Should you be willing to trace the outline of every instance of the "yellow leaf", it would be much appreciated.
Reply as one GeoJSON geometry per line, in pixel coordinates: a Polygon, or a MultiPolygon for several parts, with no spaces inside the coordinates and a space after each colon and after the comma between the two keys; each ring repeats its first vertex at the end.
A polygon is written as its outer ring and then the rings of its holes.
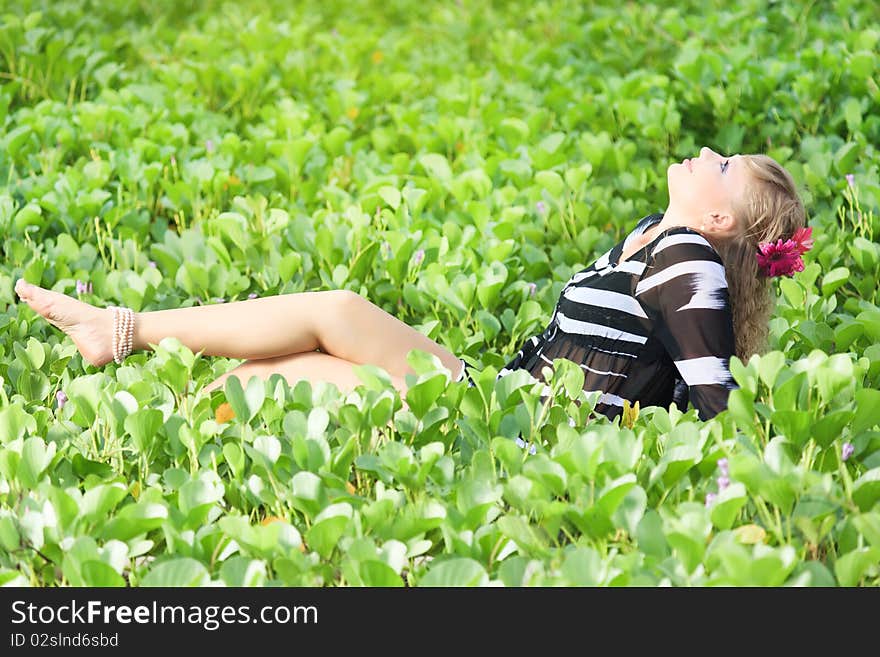
{"type": "Polygon", "coordinates": [[[260,524],[263,526],[267,526],[274,522],[286,522],[284,519],[277,516],[268,516],[262,520],[260,524]]]}
{"type": "Polygon", "coordinates": [[[621,419],[621,426],[626,427],[631,429],[639,415],[639,409],[640,405],[638,400],[634,405],[630,405],[629,400],[624,399],[623,411],[621,419]]]}
{"type": "Polygon", "coordinates": [[[218,406],[215,412],[215,421],[220,424],[230,421],[235,415],[230,404],[227,401],[218,406]]]}
{"type": "Polygon", "coordinates": [[[347,116],[352,120],[357,118],[359,114],[359,109],[356,107],[350,107],[346,112],[347,116]]]}
{"type": "Polygon", "coordinates": [[[372,61],[374,64],[378,64],[382,62],[384,58],[383,54],[382,52],[377,50],[372,53],[371,57],[372,61]]]}
{"type": "Polygon", "coordinates": [[[141,491],[140,481],[135,481],[131,486],[130,490],[132,497],[136,500],[138,499],[141,491]]]}
{"type": "Polygon", "coordinates": [[[747,544],[755,544],[764,542],[766,538],[766,531],[760,526],[753,524],[741,526],[735,529],[734,532],[736,538],[740,543],[747,544]]]}
{"type": "Polygon", "coordinates": [[[356,489],[352,484],[351,482],[346,482],[346,489],[349,493],[350,494],[354,495],[356,493],[356,489]]]}

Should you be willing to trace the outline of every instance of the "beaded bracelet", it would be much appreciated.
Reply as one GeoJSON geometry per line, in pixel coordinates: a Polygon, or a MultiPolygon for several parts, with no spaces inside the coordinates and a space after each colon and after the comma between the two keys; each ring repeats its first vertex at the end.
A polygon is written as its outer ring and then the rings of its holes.
{"type": "Polygon", "coordinates": [[[114,361],[118,364],[122,364],[125,358],[131,353],[133,346],[134,313],[132,309],[124,307],[110,306],[114,311],[114,327],[112,344],[114,361]]]}

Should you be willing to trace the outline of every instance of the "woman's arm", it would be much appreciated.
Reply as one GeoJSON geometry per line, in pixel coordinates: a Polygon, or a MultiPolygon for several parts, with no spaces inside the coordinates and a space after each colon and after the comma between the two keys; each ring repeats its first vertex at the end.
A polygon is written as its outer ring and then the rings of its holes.
{"type": "Polygon", "coordinates": [[[738,387],[730,374],[729,361],[735,350],[733,319],[725,273],[720,256],[703,237],[694,231],[672,232],[656,245],[644,274],[636,289],[637,298],[652,309],[656,319],[655,334],[667,350],[681,377],[688,386],[689,398],[703,421],[726,409],[730,390],[738,387]]]}

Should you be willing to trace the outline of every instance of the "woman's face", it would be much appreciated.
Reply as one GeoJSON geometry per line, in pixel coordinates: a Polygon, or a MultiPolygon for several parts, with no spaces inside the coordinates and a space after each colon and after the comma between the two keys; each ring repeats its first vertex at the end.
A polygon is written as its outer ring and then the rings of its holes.
{"type": "Polygon", "coordinates": [[[743,193],[748,181],[748,175],[742,155],[723,156],[704,146],[700,151],[699,157],[686,159],[681,163],[673,163],[667,170],[670,204],[680,215],[688,217],[698,226],[705,222],[712,221],[720,232],[733,232],[735,225],[733,218],[733,208],[735,200],[743,193]]]}

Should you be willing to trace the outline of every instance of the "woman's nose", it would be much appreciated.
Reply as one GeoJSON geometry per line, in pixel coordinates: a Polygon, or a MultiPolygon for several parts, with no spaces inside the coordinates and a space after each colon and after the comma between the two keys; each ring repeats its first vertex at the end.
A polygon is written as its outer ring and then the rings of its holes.
{"type": "Polygon", "coordinates": [[[700,155],[702,158],[704,154],[708,154],[709,157],[713,156],[717,156],[717,154],[711,149],[707,147],[702,147],[700,150],[700,155]]]}

